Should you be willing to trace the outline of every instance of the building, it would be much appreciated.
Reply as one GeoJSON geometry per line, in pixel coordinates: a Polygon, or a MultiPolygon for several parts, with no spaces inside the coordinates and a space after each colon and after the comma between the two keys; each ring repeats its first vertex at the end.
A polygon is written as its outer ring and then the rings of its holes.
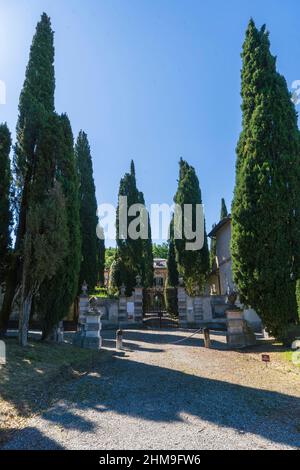
{"type": "MultiPolygon", "coordinates": [[[[232,262],[230,246],[231,242],[231,216],[229,215],[216,224],[208,235],[211,239],[215,239],[216,243],[216,257],[212,267],[212,270],[209,277],[210,295],[226,295],[231,290],[236,290],[233,280],[232,269],[232,262]]],[[[254,310],[250,308],[244,308],[244,317],[248,324],[252,327],[254,331],[260,332],[262,329],[262,323],[260,318],[254,310]]]]}
{"type": "Polygon", "coordinates": [[[154,287],[163,289],[165,287],[167,280],[168,269],[167,268],[167,260],[162,258],[156,258],[153,260],[154,274],[154,279],[153,284],[154,282],[154,287]]]}
{"type": "Polygon", "coordinates": [[[226,295],[228,291],[234,289],[234,285],[232,273],[232,264],[230,248],[231,234],[231,218],[230,215],[221,220],[218,224],[214,226],[208,236],[211,238],[216,240],[216,257],[212,267],[209,280],[211,294],[220,295],[226,295]]]}
{"type": "MultiPolygon", "coordinates": [[[[159,289],[164,289],[165,286],[167,281],[167,272],[168,274],[167,265],[167,260],[162,258],[155,258],[153,261],[154,275],[153,286],[159,289]]],[[[104,271],[104,285],[107,289],[109,287],[110,273],[110,268],[106,268],[104,271]]]]}

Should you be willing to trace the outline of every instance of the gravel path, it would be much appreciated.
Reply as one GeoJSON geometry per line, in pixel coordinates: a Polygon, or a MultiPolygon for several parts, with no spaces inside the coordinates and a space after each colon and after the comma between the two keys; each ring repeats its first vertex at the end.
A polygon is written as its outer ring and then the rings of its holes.
{"type": "MultiPolygon", "coordinates": [[[[69,384],[63,399],[42,415],[31,419],[26,428],[16,433],[5,449],[254,449],[275,449],[300,448],[300,374],[295,370],[288,371],[272,367],[267,368],[252,355],[238,352],[226,351],[223,336],[213,336],[212,350],[204,349],[200,334],[174,346],[170,344],[190,335],[190,332],[173,330],[151,331],[125,331],[125,352],[116,352],[105,362],[86,376],[69,384]]],[[[113,333],[105,332],[106,340],[103,345],[109,349],[114,348],[113,333]]]]}

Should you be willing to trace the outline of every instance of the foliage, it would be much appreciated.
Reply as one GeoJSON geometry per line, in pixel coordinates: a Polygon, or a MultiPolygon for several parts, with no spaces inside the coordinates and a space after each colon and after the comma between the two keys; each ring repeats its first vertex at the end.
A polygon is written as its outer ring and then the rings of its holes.
{"type": "MultiPolygon", "coordinates": [[[[134,224],[138,216],[128,215],[127,220],[126,233],[119,233],[121,230],[119,216],[120,205],[118,205],[116,224],[117,256],[113,267],[113,273],[111,283],[115,286],[119,287],[124,283],[126,287],[126,291],[127,295],[131,295],[133,289],[136,284],[136,276],[139,275],[142,277],[142,283],[146,286],[152,285],[153,281],[153,259],[152,250],[151,231],[149,217],[147,212],[148,228],[148,239],[143,239],[140,234],[136,240],[128,235],[128,230],[131,224],[134,224]]],[[[136,204],[144,205],[145,204],[143,193],[139,192],[137,188],[134,164],[135,163],[131,162],[131,172],[124,175],[120,182],[119,193],[119,201],[121,196],[127,196],[127,209],[136,204]]],[[[137,226],[137,230],[141,233],[143,229],[140,222],[137,226]]],[[[138,210],[140,220],[142,210],[138,210]]]]}
{"type": "Polygon", "coordinates": [[[117,251],[117,249],[113,247],[108,247],[110,248],[106,248],[105,253],[105,267],[106,269],[110,269],[112,264],[115,259],[117,251]]]}
{"type": "Polygon", "coordinates": [[[175,241],[176,259],[179,273],[182,274],[186,285],[189,291],[192,292],[194,288],[199,288],[203,291],[209,269],[209,255],[206,231],[204,227],[204,242],[203,247],[199,250],[186,250],[186,242],[192,242],[195,240],[188,240],[185,236],[185,226],[184,205],[188,204],[192,205],[192,228],[194,232],[196,228],[196,205],[202,204],[202,200],[199,182],[195,172],[194,168],[185,161],[181,159],[179,163],[180,169],[178,187],[176,194],[173,201],[182,208],[182,239],[176,238],[175,241]]]}
{"type": "Polygon", "coordinates": [[[12,221],[11,198],[11,189],[12,179],[10,165],[10,160],[9,156],[11,147],[11,137],[10,132],[6,124],[1,124],[0,127],[0,285],[5,279],[5,272],[8,261],[8,255],[11,244],[11,229],[12,221]]]}
{"type": "Polygon", "coordinates": [[[221,205],[220,220],[221,220],[227,217],[228,215],[228,211],[226,205],[225,200],[223,197],[221,200],[221,205]]]}
{"type": "Polygon", "coordinates": [[[96,285],[99,271],[99,256],[98,251],[100,248],[96,233],[96,229],[98,224],[97,209],[97,205],[93,175],[92,159],[88,139],[85,132],[80,131],[75,147],[75,153],[78,169],[80,184],[79,194],[80,204],[80,218],[82,245],[82,257],[79,281],[79,291],[81,290],[81,286],[85,280],[91,292],[96,285]]]}
{"type": "Polygon", "coordinates": [[[39,299],[37,302],[37,310],[42,323],[43,333],[43,338],[47,338],[52,331],[54,326],[67,315],[76,297],[77,293],[81,255],[81,244],[79,210],[79,184],[74,152],[73,145],[73,136],[71,126],[68,118],[65,114],[58,118],[57,125],[57,134],[58,138],[56,160],[56,180],[60,182],[66,203],[66,216],[68,248],[67,254],[63,264],[53,278],[44,283],[41,287],[39,299]]]}
{"type": "Polygon", "coordinates": [[[169,314],[174,317],[178,317],[178,303],[177,288],[175,287],[169,287],[167,286],[164,291],[165,299],[166,309],[169,314]]]}
{"type": "Polygon", "coordinates": [[[161,244],[153,244],[153,258],[157,258],[166,259],[168,258],[168,251],[169,249],[168,244],[169,243],[165,242],[161,244]]]}
{"type": "Polygon", "coordinates": [[[232,241],[231,245],[234,280],[240,294],[241,301],[253,307],[261,317],[269,332],[278,337],[283,335],[289,324],[298,320],[295,295],[295,279],[299,277],[300,233],[300,160],[299,133],[297,125],[297,116],[285,80],[276,70],[276,60],[270,53],[269,37],[264,26],[258,31],[252,19],[248,27],[242,53],[243,64],[242,73],[242,109],[243,115],[242,130],[237,148],[236,179],[232,212],[232,241]]]}

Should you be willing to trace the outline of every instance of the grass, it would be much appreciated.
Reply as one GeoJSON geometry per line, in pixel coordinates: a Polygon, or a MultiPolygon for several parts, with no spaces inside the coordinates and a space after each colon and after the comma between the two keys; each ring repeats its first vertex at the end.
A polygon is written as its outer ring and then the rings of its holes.
{"type": "Polygon", "coordinates": [[[94,364],[105,357],[107,353],[76,348],[68,344],[57,344],[43,343],[39,341],[31,341],[26,348],[21,348],[17,343],[16,339],[6,339],[6,366],[0,366],[0,443],[6,439],[12,430],[24,427],[28,418],[50,406],[53,401],[63,398],[64,388],[70,381],[80,377],[93,368],[94,364]]]}
{"type": "Polygon", "coordinates": [[[288,362],[300,368],[300,351],[298,352],[299,356],[299,362],[298,364],[294,364],[293,360],[292,359],[293,353],[295,352],[288,350],[290,351],[285,351],[283,354],[284,359],[288,362]]]}

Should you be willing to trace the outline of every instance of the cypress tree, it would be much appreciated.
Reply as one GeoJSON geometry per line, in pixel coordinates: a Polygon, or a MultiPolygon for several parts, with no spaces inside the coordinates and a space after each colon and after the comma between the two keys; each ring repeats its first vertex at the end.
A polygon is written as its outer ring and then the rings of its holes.
{"type": "Polygon", "coordinates": [[[1,124],[0,127],[0,288],[5,279],[5,273],[7,265],[9,249],[11,244],[11,227],[12,223],[11,200],[11,189],[12,179],[10,165],[10,157],[9,157],[11,146],[11,136],[7,124],[1,124]]]}
{"type": "Polygon", "coordinates": [[[186,250],[186,242],[192,242],[195,240],[187,240],[184,233],[185,224],[184,205],[188,204],[192,205],[192,228],[194,232],[196,228],[196,204],[202,204],[201,192],[197,176],[193,167],[181,159],[179,164],[180,166],[178,189],[174,198],[174,202],[182,208],[182,239],[175,238],[176,259],[177,259],[179,273],[183,275],[184,280],[189,291],[193,292],[194,288],[200,288],[203,292],[205,285],[206,279],[209,269],[209,254],[206,231],[204,226],[204,243],[202,248],[196,251],[186,250]]]}
{"type": "Polygon", "coordinates": [[[104,279],[105,259],[106,251],[105,247],[104,232],[102,226],[101,229],[101,235],[100,239],[98,233],[97,242],[97,269],[98,267],[97,281],[100,286],[104,286],[104,279]]]}
{"type": "Polygon", "coordinates": [[[299,215],[300,197],[299,132],[297,126],[297,116],[285,80],[276,70],[276,61],[270,52],[269,38],[264,26],[258,31],[252,19],[248,27],[242,53],[243,64],[242,73],[242,99],[243,127],[237,148],[236,181],[232,211],[232,241],[231,246],[234,280],[240,294],[241,300],[255,309],[261,317],[268,330],[275,336],[283,335],[290,322],[296,322],[297,312],[295,293],[295,280],[298,276],[299,256],[300,219],[299,215]]]}
{"type": "Polygon", "coordinates": [[[19,102],[19,114],[17,126],[17,139],[14,158],[14,168],[16,180],[17,213],[18,217],[14,254],[11,262],[6,281],[6,291],[0,317],[0,330],[4,331],[11,311],[11,306],[18,284],[22,282],[22,276],[23,250],[30,196],[32,183],[35,178],[37,141],[42,128],[50,113],[54,112],[54,92],[55,88],[54,65],[54,56],[53,33],[49,17],[44,13],[36,28],[31,47],[28,65],[26,71],[25,79],[19,102]]]}
{"type": "MultiPolygon", "coordinates": [[[[119,205],[118,207],[116,221],[117,259],[118,257],[118,274],[116,277],[118,284],[118,288],[123,282],[126,286],[127,294],[131,295],[133,289],[136,283],[136,277],[138,274],[142,277],[142,281],[145,286],[152,286],[153,282],[153,260],[151,232],[149,216],[147,213],[148,221],[148,238],[143,240],[141,236],[134,240],[129,236],[125,239],[119,232],[119,205]]],[[[143,193],[138,191],[136,181],[134,162],[131,161],[130,173],[126,173],[120,182],[119,193],[118,197],[122,196],[127,197],[127,206],[128,210],[133,204],[140,204],[144,206],[145,203],[143,193]]],[[[128,216],[126,229],[128,235],[128,228],[132,221],[136,219],[136,216],[128,216]]],[[[142,231],[143,227],[139,226],[139,230],[142,231]]]]}
{"type": "Polygon", "coordinates": [[[64,114],[58,118],[58,127],[57,132],[59,141],[57,151],[56,178],[59,182],[66,202],[66,214],[68,249],[64,262],[54,277],[46,282],[41,287],[38,305],[37,309],[41,319],[43,332],[43,339],[45,339],[52,333],[53,329],[68,313],[75,299],[77,294],[81,256],[81,243],[79,209],[79,182],[74,152],[74,146],[72,129],[67,115],[64,114]]]}
{"type": "Polygon", "coordinates": [[[35,163],[34,176],[28,201],[28,209],[26,219],[26,230],[24,238],[21,298],[21,308],[19,320],[19,341],[22,346],[26,346],[29,321],[34,296],[38,293],[43,282],[52,279],[61,267],[67,252],[68,241],[66,205],[61,185],[56,178],[57,153],[60,145],[58,118],[54,113],[48,116],[39,132],[35,152],[35,163]]]}
{"type": "Polygon", "coordinates": [[[221,220],[227,217],[228,215],[228,213],[226,205],[224,198],[222,198],[221,201],[221,207],[220,220],[221,220]]]}
{"type": "MultiPolygon", "coordinates": [[[[210,250],[210,269],[212,270],[214,267],[214,265],[216,257],[216,239],[215,237],[211,239],[210,250]]],[[[215,224],[214,223],[213,228],[217,225],[215,224]]]]}
{"type": "Polygon", "coordinates": [[[93,169],[91,153],[87,135],[84,131],[80,131],[75,147],[75,154],[78,168],[80,184],[79,190],[80,208],[80,219],[82,246],[82,254],[78,288],[81,292],[81,286],[85,280],[87,283],[90,291],[93,291],[97,283],[98,273],[98,262],[99,258],[98,253],[99,243],[98,245],[96,230],[98,222],[97,209],[96,193],[93,175],[93,169]]]}
{"type": "Polygon", "coordinates": [[[174,217],[173,217],[170,224],[170,228],[169,232],[170,232],[168,244],[168,255],[167,262],[168,270],[167,285],[170,287],[177,287],[178,285],[179,278],[176,259],[175,245],[174,238],[174,217]]]}

